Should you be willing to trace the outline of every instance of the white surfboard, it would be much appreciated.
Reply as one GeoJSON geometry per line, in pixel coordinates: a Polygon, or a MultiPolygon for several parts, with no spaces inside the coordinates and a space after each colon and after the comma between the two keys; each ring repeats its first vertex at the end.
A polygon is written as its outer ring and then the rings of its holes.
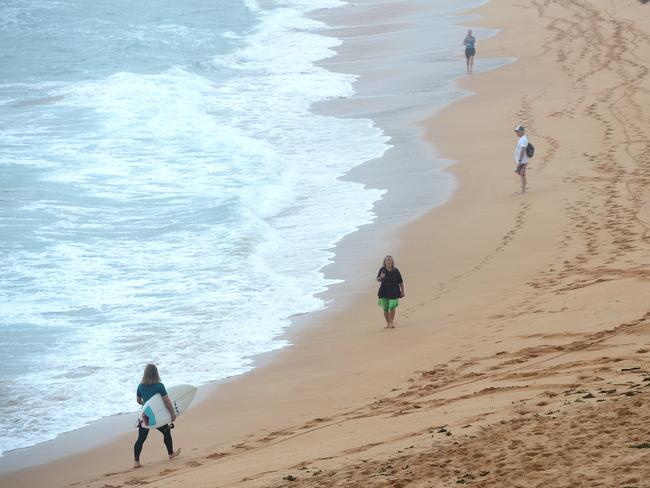
{"type": "MultiPolygon", "coordinates": [[[[161,395],[157,393],[144,404],[138,418],[140,425],[146,428],[158,428],[171,423],[171,416],[167,408],[164,403],[161,395]]],[[[195,386],[184,384],[167,387],[167,392],[177,415],[178,417],[189,405],[193,399],[197,391],[195,386]]]]}

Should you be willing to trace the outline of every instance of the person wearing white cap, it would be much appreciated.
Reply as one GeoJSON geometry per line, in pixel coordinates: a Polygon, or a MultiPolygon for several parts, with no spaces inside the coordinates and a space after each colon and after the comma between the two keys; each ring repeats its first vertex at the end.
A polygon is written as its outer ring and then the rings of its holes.
{"type": "Polygon", "coordinates": [[[528,143],[528,139],[525,133],[525,129],[523,125],[518,125],[513,129],[518,139],[514,152],[514,158],[516,166],[515,173],[520,176],[521,184],[521,194],[525,193],[526,189],[526,172],[529,159],[526,150],[528,143]]]}

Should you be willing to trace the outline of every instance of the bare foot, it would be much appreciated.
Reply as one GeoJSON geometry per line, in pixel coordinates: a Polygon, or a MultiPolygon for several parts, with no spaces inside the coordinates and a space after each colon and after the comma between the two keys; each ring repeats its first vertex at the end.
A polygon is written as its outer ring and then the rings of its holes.
{"type": "Polygon", "coordinates": [[[178,456],[180,454],[181,450],[180,448],[169,455],[169,459],[171,460],[178,456]]]}
{"type": "Polygon", "coordinates": [[[139,461],[135,461],[134,464],[133,468],[135,469],[137,468],[141,468],[142,466],[140,462],[139,461]]]}

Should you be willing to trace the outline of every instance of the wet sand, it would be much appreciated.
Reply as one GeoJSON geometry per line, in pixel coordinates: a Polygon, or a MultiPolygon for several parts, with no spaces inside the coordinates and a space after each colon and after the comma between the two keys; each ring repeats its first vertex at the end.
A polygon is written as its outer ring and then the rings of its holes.
{"type": "MultiPolygon", "coordinates": [[[[143,469],[131,470],[130,451],[135,435],[122,436],[89,452],[0,477],[0,486],[80,486],[109,488],[135,485],[216,487],[345,486],[441,487],[468,484],[485,487],[586,486],[647,486],[650,433],[647,429],[650,375],[650,313],[646,299],[650,290],[650,138],[646,135],[649,118],[650,7],[637,2],[547,0],[528,4],[495,0],[477,10],[482,18],[473,23],[501,30],[495,38],[477,43],[478,68],[482,58],[518,58],[515,64],[465,77],[460,85],[476,93],[423,120],[424,131],[443,157],[458,161],[448,169],[457,177],[458,189],[450,201],[405,226],[396,226],[387,237],[368,228],[357,234],[383,239],[380,243],[351,236],[337,254],[337,263],[349,263],[374,275],[379,249],[390,247],[406,280],[406,297],[400,305],[396,330],[385,331],[374,299],[375,283],[350,282],[333,289],[330,309],[298,319],[289,336],[296,346],[262,359],[255,372],[214,387],[205,400],[189,411],[174,432],[175,444],[183,448],[182,456],[169,463],[153,435],[145,447],[143,469]],[[512,155],[515,139],[512,127],[524,123],[538,151],[529,168],[529,192],[519,196],[512,155]]],[[[420,6],[419,2],[393,2],[376,9],[373,1],[348,8],[348,20],[361,15],[369,24],[420,6]]],[[[384,29],[407,29],[410,25],[397,21],[384,29]]]]}

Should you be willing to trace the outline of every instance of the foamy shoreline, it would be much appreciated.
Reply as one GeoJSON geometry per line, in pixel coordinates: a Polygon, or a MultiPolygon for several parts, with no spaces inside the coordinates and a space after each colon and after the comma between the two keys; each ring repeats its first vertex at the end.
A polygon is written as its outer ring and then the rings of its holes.
{"type": "MultiPolygon", "coordinates": [[[[0,219],[8,224],[0,245],[0,254],[7,255],[7,271],[0,279],[0,288],[10,300],[0,321],[0,349],[9,353],[1,390],[8,402],[0,403],[0,452],[33,445],[87,425],[90,421],[135,409],[130,385],[137,383],[143,360],[157,362],[167,384],[214,382],[252,369],[252,356],[287,345],[279,336],[293,316],[322,308],[322,301],[314,297],[331,283],[317,271],[329,262],[336,241],[372,219],[371,209],[381,192],[338,178],[352,167],[386,152],[386,138],[369,120],[327,117],[310,111],[311,102],[350,96],[354,77],[316,67],[315,62],[332,55],[340,40],[319,34],[322,24],[304,16],[318,5],[336,5],[338,0],[313,0],[313,7],[290,0],[285,9],[274,2],[263,10],[253,1],[209,5],[194,18],[195,2],[145,11],[144,21],[156,32],[180,8],[187,13],[178,20],[187,27],[180,36],[162,37],[160,72],[153,76],[135,70],[104,76],[102,69],[89,81],[79,80],[72,71],[60,90],[44,88],[37,68],[24,90],[60,94],[61,99],[25,107],[18,103],[29,95],[16,90],[16,106],[5,104],[2,119],[17,118],[0,132],[16,134],[0,146],[9,166],[5,175],[7,205],[0,207],[0,219]],[[209,63],[205,70],[185,59],[179,67],[167,54],[205,39],[196,24],[212,25],[208,35],[233,42],[203,42],[199,56],[209,63]],[[75,395],[81,388],[94,401],[91,409],[75,395]],[[50,130],[52,120],[68,121],[65,131],[50,130]],[[34,162],[35,153],[48,154],[45,168],[34,162]],[[327,208],[337,218],[319,219],[322,208],[327,208]],[[107,155],[102,148],[115,143],[120,147],[107,155]],[[331,151],[332,141],[341,141],[339,150],[331,151]],[[319,222],[318,232],[310,232],[314,219],[319,222]],[[89,118],[76,117],[75,106],[89,118]]],[[[41,54],[50,59],[56,50],[81,61],[94,44],[70,13],[77,8],[88,24],[99,23],[102,13],[73,1],[42,6],[60,13],[72,26],[60,29],[69,44],[60,38],[41,54]]],[[[16,52],[38,43],[39,33],[30,33],[29,16],[42,8],[28,1],[17,0],[15,24],[0,15],[0,23],[17,39],[16,52]]],[[[42,20],[49,29],[60,32],[55,14],[42,20]]],[[[129,33],[101,24],[110,39],[129,33]]],[[[13,64],[6,76],[20,78],[23,69],[13,64]]],[[[134,12],[126,8],[114,14],[127,22],[134,12]]],[[[2,84],[0,91],[4,100],[12,92],[2,84]]],[[[156,58],[156,42],[145,44],[156,58]]],[[[91,55],[88,70],[96,63],[91,55]]]]}
{"type": "MultiPolygon", "coordinates": [[[[407,282],[407,296],[399,310],[397,330],[383,333],[376,305],[361,300],[373,287],[350,290],[356,306],[319,313],[297,320],[300,345],[240,379],[223,386],[212,400],[196,407],[175,435],[179,445],[196,447],[171,464],[154,455],[153,441],[146,467],[134,473],[123,456],[132,439],[125,439],[88,454],[0,479],[6,486],[120,486],[146,482],[156,486],[316,487],[335,486],[449,486],[458,483],[479,483],[483,486],[641,486],[650,476],[640,426],[647,421],[650,326],[646,216],[648,141],[643,129],[647,119],[649,50],[647,25],[638,23],[648,9],[635,2],[619,6],[600,0],[577,3],[554,1],[530,6],[495,0],[480,9],[485,24],[503,29],[492,42],[479,43],[478,56],[518,56],[519,63],[463,81],[478,94],[444,109],[427,125],[442,153],[460,161],[450,169],[460,177],[459,190],[451,201],[400,230],[390,241],[407,282]],[[512,174],[513,124],[521,122],[527,126],[539,151],[530,170],[530,193],[516,196],[517,183],[512,174]],[[309,326],[314,320],[327,322],[328,328],[309,326]],[[213,425],[201,419],[220,417],[213,425]]],[[[361,242],[348,247],[348,262],[373,264],[361,242]]],[[[395,9],[413,7],[410,1],[394,5],[395,9]]]]}
{"type": "MultiPolygon", "coordinates": [[[[420,45],[416,38],[405,36],[405,45],[410,45],[410,59],[393,68],[401,75],[390,77],[392,81],[377,80],[371,72],[381,60],[366,58],[360,66],[354,57],[363,47],[353,45],[359,40],[353,29],[344,26],[350,6],[317,12],[325,22],[333,22],[338,25],[325,33],[334,37],[342,35],[344,42],[337,57],[324,60],[320,64],[327,69],[360,76],[356,95],[350,99],[328,101],[317,105],[317,111],[329,115],[371,119],[392,137],[390,154],[368,162],[354,169],[344,178],[389,191],[376,206],[377,218],[375,222],[344,238],[336,247],[336,260],[325,268],[328,279],[345,280],[344,285],[336,285],[322,295],[334,310],[343,310],[354,298],[347,298],[359,289],[359,300],[374,295],[374,282],[368,291],[368,276],[373,275],[378,262],[386,251],[386,240],[396,229],[449,198],[455,185],[449,173],[442,170],[450,162],[438,159],[433,148],[423,140],[423,130],[418,124],[420,118],[465,95],[463,90],[453,88],[451,76],[456,77],[462,72],[462,64],[453,58],[455,74],[441,73],[436,81],[438,93],[427,88],[428,78],[419,75],[427,69],[425,58],[430,47],[420,45]],[[354,248],[360,245],[370,249],[369,243],[379,243],[373,252],[368,252],[366,263],[359,263],[357,251],[346,252],[347,248],[354,248]],[[409,172],[402,174],[396,172],[394,166],[409,158],[409,172]],[[400,76],[408,72],[412,73],[415,84],[406,89],[400,76]],[[451,91],[445,94],[445,85],[451,91]],[[425,173],[428,178],[418,178],[425,173]]],[[[100,419],[83,428],[61,434],[54,439],[36,445],[7,452],[0,460],[0,472],[18,469],[53,460],[63,455],[76,454],[90,448],[97,448],[125,434],[131,435],[134,411],[100,419]]],[[[217,381],[203,386],[198,401],[208,398],[222,384],[237,380],[237,375],[222,381],[217,381]]],[[[282,351],[275,350],[256,357],[256,367],[261,367],[282,351]]],[[[300,343],[300,326],[297,324],[285,333],[294,342],[300,343]]],[[[317,321],[309,314],[293,321],[310,324],[317,321]]],[[[494,63],[485,62],[484,71],[490,69],[494,63]]],[[[420,8],[426,13],[427,6],[425,1],[420,8]]],[[[370,5],[363,7],[369,11],[377,8],[370,5]]],[[[407,15],[409,22],[416,23],[411,15],[407,15]]],[[[457,49],[453,48],[452,56],[457,56],[457,49]]],[[[452,45],[459,44],[455,36],[452,45]]],[[[387,28],[378,24],[379,31],[387,28]]],[[[457,7],[445,11],[459,11],[457,7]]],[[[372,36],[381,39],[377,32],[372,36]]],[[[458,37],[463,32],[459,26],[458,37]]]]}

